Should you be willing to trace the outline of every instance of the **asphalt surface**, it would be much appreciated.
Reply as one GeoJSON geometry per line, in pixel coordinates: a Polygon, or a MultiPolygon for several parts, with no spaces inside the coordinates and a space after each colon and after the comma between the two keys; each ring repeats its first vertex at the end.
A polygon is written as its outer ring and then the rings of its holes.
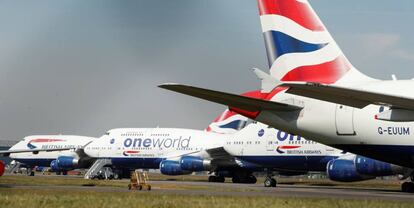
{"type": "MultiPolygon", "coordinates": [[[[275,188],[267,188],[260,184],[243,184],[221,183],[195,182],[171,181],[153,181],[151,182],[153,189],[150,191],[135,191],[139,193],[147,192],[155,195],[160,194],[198,195],[211,196],[250,196],[287,197],[325,198],[350,199],[376,199],[402,201],[414,201],[414,194],[407,193],[403,193],[399,191],[382,189],[366,188],[338,187],[315,186],[299,185],[286,185],[282,184],[275,188]],[[183,185],[190,188],[181,188],[183,185]],[[176,184],[178,188],[174,188],[176,184]]],[[[0,185],[0,188],[20,189],[24,189],[28,190],[33,189],[43,189],[47,190],[54,189],[58,189],[76,191],[116,192],[131,192],[127,188],[117,187],[91,186],[65,186],[43,185],[36,186],[30,185],[0,185]]]]}

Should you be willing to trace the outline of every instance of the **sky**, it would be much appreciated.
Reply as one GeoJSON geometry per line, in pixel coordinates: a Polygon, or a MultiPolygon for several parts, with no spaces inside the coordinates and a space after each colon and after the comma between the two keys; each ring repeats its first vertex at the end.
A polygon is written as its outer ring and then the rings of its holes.
{"type": "MultiPolygon", "coordinates": [[[[260,83],[250,69],[254,67],[266,70],[267,64],[257,8],[256,0],[87,0],[43,0],[35,1],[9,0],[0,2],[0,139],[17,140],[31,134],[72,134],[90,136],[101,136],[106,130],[122,127],[173,127],[197,129],[204,129],[226,107],[160,89],[157,85],[167,82],[177,82],[236,93],[259,89],[260,83]]],[[[360,71],[375,78],[390,79],[393,73],[400,79],[414,79],[414,30],[411,25],[414,18],[414,0],[391,1],[387,0],[310,0],[312,5],[349,59],[360,71]]]]}

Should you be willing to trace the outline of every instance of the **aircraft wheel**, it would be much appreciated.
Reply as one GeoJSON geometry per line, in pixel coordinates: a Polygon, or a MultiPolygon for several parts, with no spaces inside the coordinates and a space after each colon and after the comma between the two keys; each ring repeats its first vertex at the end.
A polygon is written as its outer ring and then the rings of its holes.
{"type": "Polygon", "coordinates": [[[277,181],[273,178],[271,178],[269,177],[265,179],[264,184],[265,187],[276,187],[277,185],[277,181]]]}
{"type": "Polygon", "coordinates": [[[277,183],[276,179],[272,178],[271,181],[271,187],[276,187],[277,185],[277,183]]]}
{"type": "Polygon", "coordinates": [[[267,187],[272,187],[272,182],[271,178],[266,178],[264,182],[264,186],[267,187]]]}
{"type": "Polygon", "coordinates": [[[247,182],[247,183],[251,184],[255,184],[257,181],[256,177],[252,175],[250,175],[249,177],[248,175],[247,182]]]}
{"type": "Polygon", "coordinates": [[[241,181],[239,177],[237,176],[233,176],[232,178],[232,182],[235,183],[241,183],[241,181]]]}
{"type": "Polygon", "coordinates": [[[223,183],[225,182],[225,177],[221,176],[216,176],[216,182],[223,183]]]}
{"type": "Polygon", "coordinates": [[[216,182],[216,176],[209,176],[208,181],[211,182],[216,182]]]}
{"type": "Polygon", "coordinates": [[[402,192],[410,193],[414,193],[414,183],[412,182],[404,182],[401,187],[402,192]]]}

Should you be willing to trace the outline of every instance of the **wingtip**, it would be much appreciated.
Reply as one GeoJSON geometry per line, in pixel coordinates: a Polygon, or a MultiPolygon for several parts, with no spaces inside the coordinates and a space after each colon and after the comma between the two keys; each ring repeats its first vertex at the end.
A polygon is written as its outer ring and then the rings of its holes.
{"type": "Polygon", "coordinates": [[[182,84],[174,83],[164,83],[157,86],[160,88],[164,88],[165,89],[172,86],[178,86],[182,84]]]}

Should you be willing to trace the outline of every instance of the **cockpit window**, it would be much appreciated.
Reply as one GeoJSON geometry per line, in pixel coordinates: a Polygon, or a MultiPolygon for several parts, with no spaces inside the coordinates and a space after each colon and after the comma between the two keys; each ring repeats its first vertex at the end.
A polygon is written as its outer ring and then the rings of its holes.
{"type": "Polygon", "coordinates": [[[105,135],[110,135],[110,132],[106,132],[105,135]]]}

